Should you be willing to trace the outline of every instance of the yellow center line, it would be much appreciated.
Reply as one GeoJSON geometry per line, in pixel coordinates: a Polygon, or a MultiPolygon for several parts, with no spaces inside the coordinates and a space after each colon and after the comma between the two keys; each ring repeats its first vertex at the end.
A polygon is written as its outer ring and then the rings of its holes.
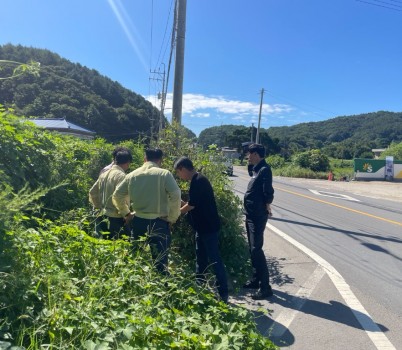
{"type": "Polygon", "coordinates": [[[364,212],[346,207],[344,206],[333,203],[323,200],[319,199],[306,195],[291,191],[282,188],[277,186],[275,186],[275,190],[279,190],[292,194],[296,195],[316,201],[340,208],[360,214],[373,218],[387,222],[393,224],[400,226],[402,226],[402,223],[400,222],[395,221],[391,220],[364,212]]]}

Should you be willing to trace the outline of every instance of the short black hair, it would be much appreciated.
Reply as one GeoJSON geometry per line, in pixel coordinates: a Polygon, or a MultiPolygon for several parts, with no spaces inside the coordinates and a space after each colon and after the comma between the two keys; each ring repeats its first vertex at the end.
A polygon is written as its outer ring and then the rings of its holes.
{"type": "Polygon", "coordinates": [[[113,160],[115,160],[117,153],[122,151],[126,151],[130,152],[128,148],[121,146],[116,146],[113,151],[112,154],[113,160]]]}
{"type": "Polygon", "coordinates": [[[194,168],[192,161],[187,157],[184,157],[184,156],[180,158],[175,162],[174,167],[175,170],[179,169],[180,170],[183,168],[188,169],[186,170],[192,171],[194,168]]]}
{"type": "Polygon", "coordinates": [[[145,153],[147,161],[157,161],[162,159],[163,155],[163,153],[161,149],[157,148],[149,148],[145,150],[145,153]]]}
{"type": "Polygon", "coordinates": [[[115,162],[117,165],[129,163],[129,162],[131,163],[133,159],[131,152],[127,149],[128,150],[124,150],[118,151],[115,157],[115,162]]]}
{"type": "Polygon", "coordinates": [[[262,158],[266,157],[265,156],[265,147],[260,144],[259,144],[254,143],[249,145],[248,150],[249,153],[256,153],[262,158]]]}

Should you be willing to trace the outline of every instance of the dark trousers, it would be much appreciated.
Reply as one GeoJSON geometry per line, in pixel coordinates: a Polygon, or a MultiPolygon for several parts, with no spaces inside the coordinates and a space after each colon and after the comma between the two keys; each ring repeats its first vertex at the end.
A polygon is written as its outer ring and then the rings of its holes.
{"type": "Polygon", "coordinates": [[[228,297],[228,291],[227,278],[225,268],[219,253],[218,242],[218,232],[202,234],[196,233],[196,277],[198,281],[205,282],[205,274],[208,267],[210,264],[212,266],[216,277],[218,291],[221,298],[226,301],[228,297]]]}
{"type": "MultiPolygon", "coordinates": [[[[145,219],[134,216],[131,224],[132,228],[133,237],[135,241],[142,237],[146,237],[147,242],[150,246],[151,254],[157,270],[163,274],[168,274],[168,250],[170,245],[171,239],[170,227],[168,222],[159,218],[155,219],[145,219]]],[[[136,249],[136,243],[134,242],[133,248],[136,249]]]]}
{"type": "Polygon", "coordinates": [[[269,280],[269,273],[265,255],[263,250],[264,236],[265,227],[268,219],[268,215],[265,215],[257,217],[246,216],[246,227],[248,240],[251,259],[253,270],[253,280],[258,281],[260,285],[261,290],[265,291],[270,289],[269,280]]]}
{"type": "Polygon", "coordinates": [[[122,235],[131,236],[130,227],[129,225],[125,225],[125,222],[123,218],[109,217],[104,215],[97,217],[95,225],[95,229],[97,236],[106,239],[121,239],[122,235]]]}

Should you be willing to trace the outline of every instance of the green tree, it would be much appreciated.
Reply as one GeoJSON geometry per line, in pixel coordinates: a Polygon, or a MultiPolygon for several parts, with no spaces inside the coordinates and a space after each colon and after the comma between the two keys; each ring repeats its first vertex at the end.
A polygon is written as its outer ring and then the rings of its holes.
{"type": "Polygon", "coordinates": [[[380,158],[384,160],[386,156],[393,156],[395,160],[402,160],[402,142],[398,143],[394,142],[382,153],[380,158]]]}
{"type": "Polygon", "coordinates": [[[312,150],[300,153],[295,156],[293,160],[294,164],[300,167],[309,169],[313,171],[319,172],[323,172],[329,170],[330,164],[329,159],[326,155],[322,154],[320,150],[312,150]]]}

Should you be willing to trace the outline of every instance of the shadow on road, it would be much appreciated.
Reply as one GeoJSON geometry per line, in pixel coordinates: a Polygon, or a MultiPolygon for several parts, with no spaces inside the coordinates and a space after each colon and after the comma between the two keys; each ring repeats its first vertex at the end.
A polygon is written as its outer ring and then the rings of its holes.
{"type": "MultiPolygon", "coordinates": [[[[282,265],[286,260],[284,257],[279,259],[270,257],[267,262],[269,267],[271,283],[274,290],[274,296],[264,301],[253,301],[249,295],[254,292],[242,289],[233,297],[235,304],[242,305],[251,311],[255,316],[258,331],[264,336],[268,337],[275,345],[282,347],[290,346],[295,342],[295,338],[291,331],[284,325],[274,321],[282,311],[287,312],[294,311],[309,315],[325,320],[338,323],[361,330],[364,330],[354,315],[354,313],[359,315],[360,319],[365,319],[368,317],[356,310],[352,311],[348,306],[338,301],[332,300],[324,302],[291,295],[276,289],[277,287],[295,283],[295,279],[287,274],[282,273],[282,265]],[[283,310],[277,311],[277,315],[273,315],[269,305],[273,304],[280,305],[283,310]]],[[[383,333],[389,329],[380,324],[377,325],[383,333]]],[[[369,324],[373,321],[370,318],[369,322],[364,322],[365,325],[369,324]]],[[[368,329],[368,331],[377,331],[377,329],[368,329]]]]}
{"type": "MultiPolygon", "coordinates": [[[[356,236],[353,238],[358,239],[358,237],[377,239],[381,241],[387,241],[397,243],[402,243],[402,239],[398,238],[381,236],[380,234],[370,233],[359,232],[339,229],[335,227],[322,224],[323,225],[318,224],[314,224],[308,223],[301,221],[283,219],[273,217],[269,220],[272,221],[284,222],[299,225],[327,230],[344,234],[346,234],[349,236],[356,236]]],[[[310,220],[312,218],[307,218],[310,220]]]]}

